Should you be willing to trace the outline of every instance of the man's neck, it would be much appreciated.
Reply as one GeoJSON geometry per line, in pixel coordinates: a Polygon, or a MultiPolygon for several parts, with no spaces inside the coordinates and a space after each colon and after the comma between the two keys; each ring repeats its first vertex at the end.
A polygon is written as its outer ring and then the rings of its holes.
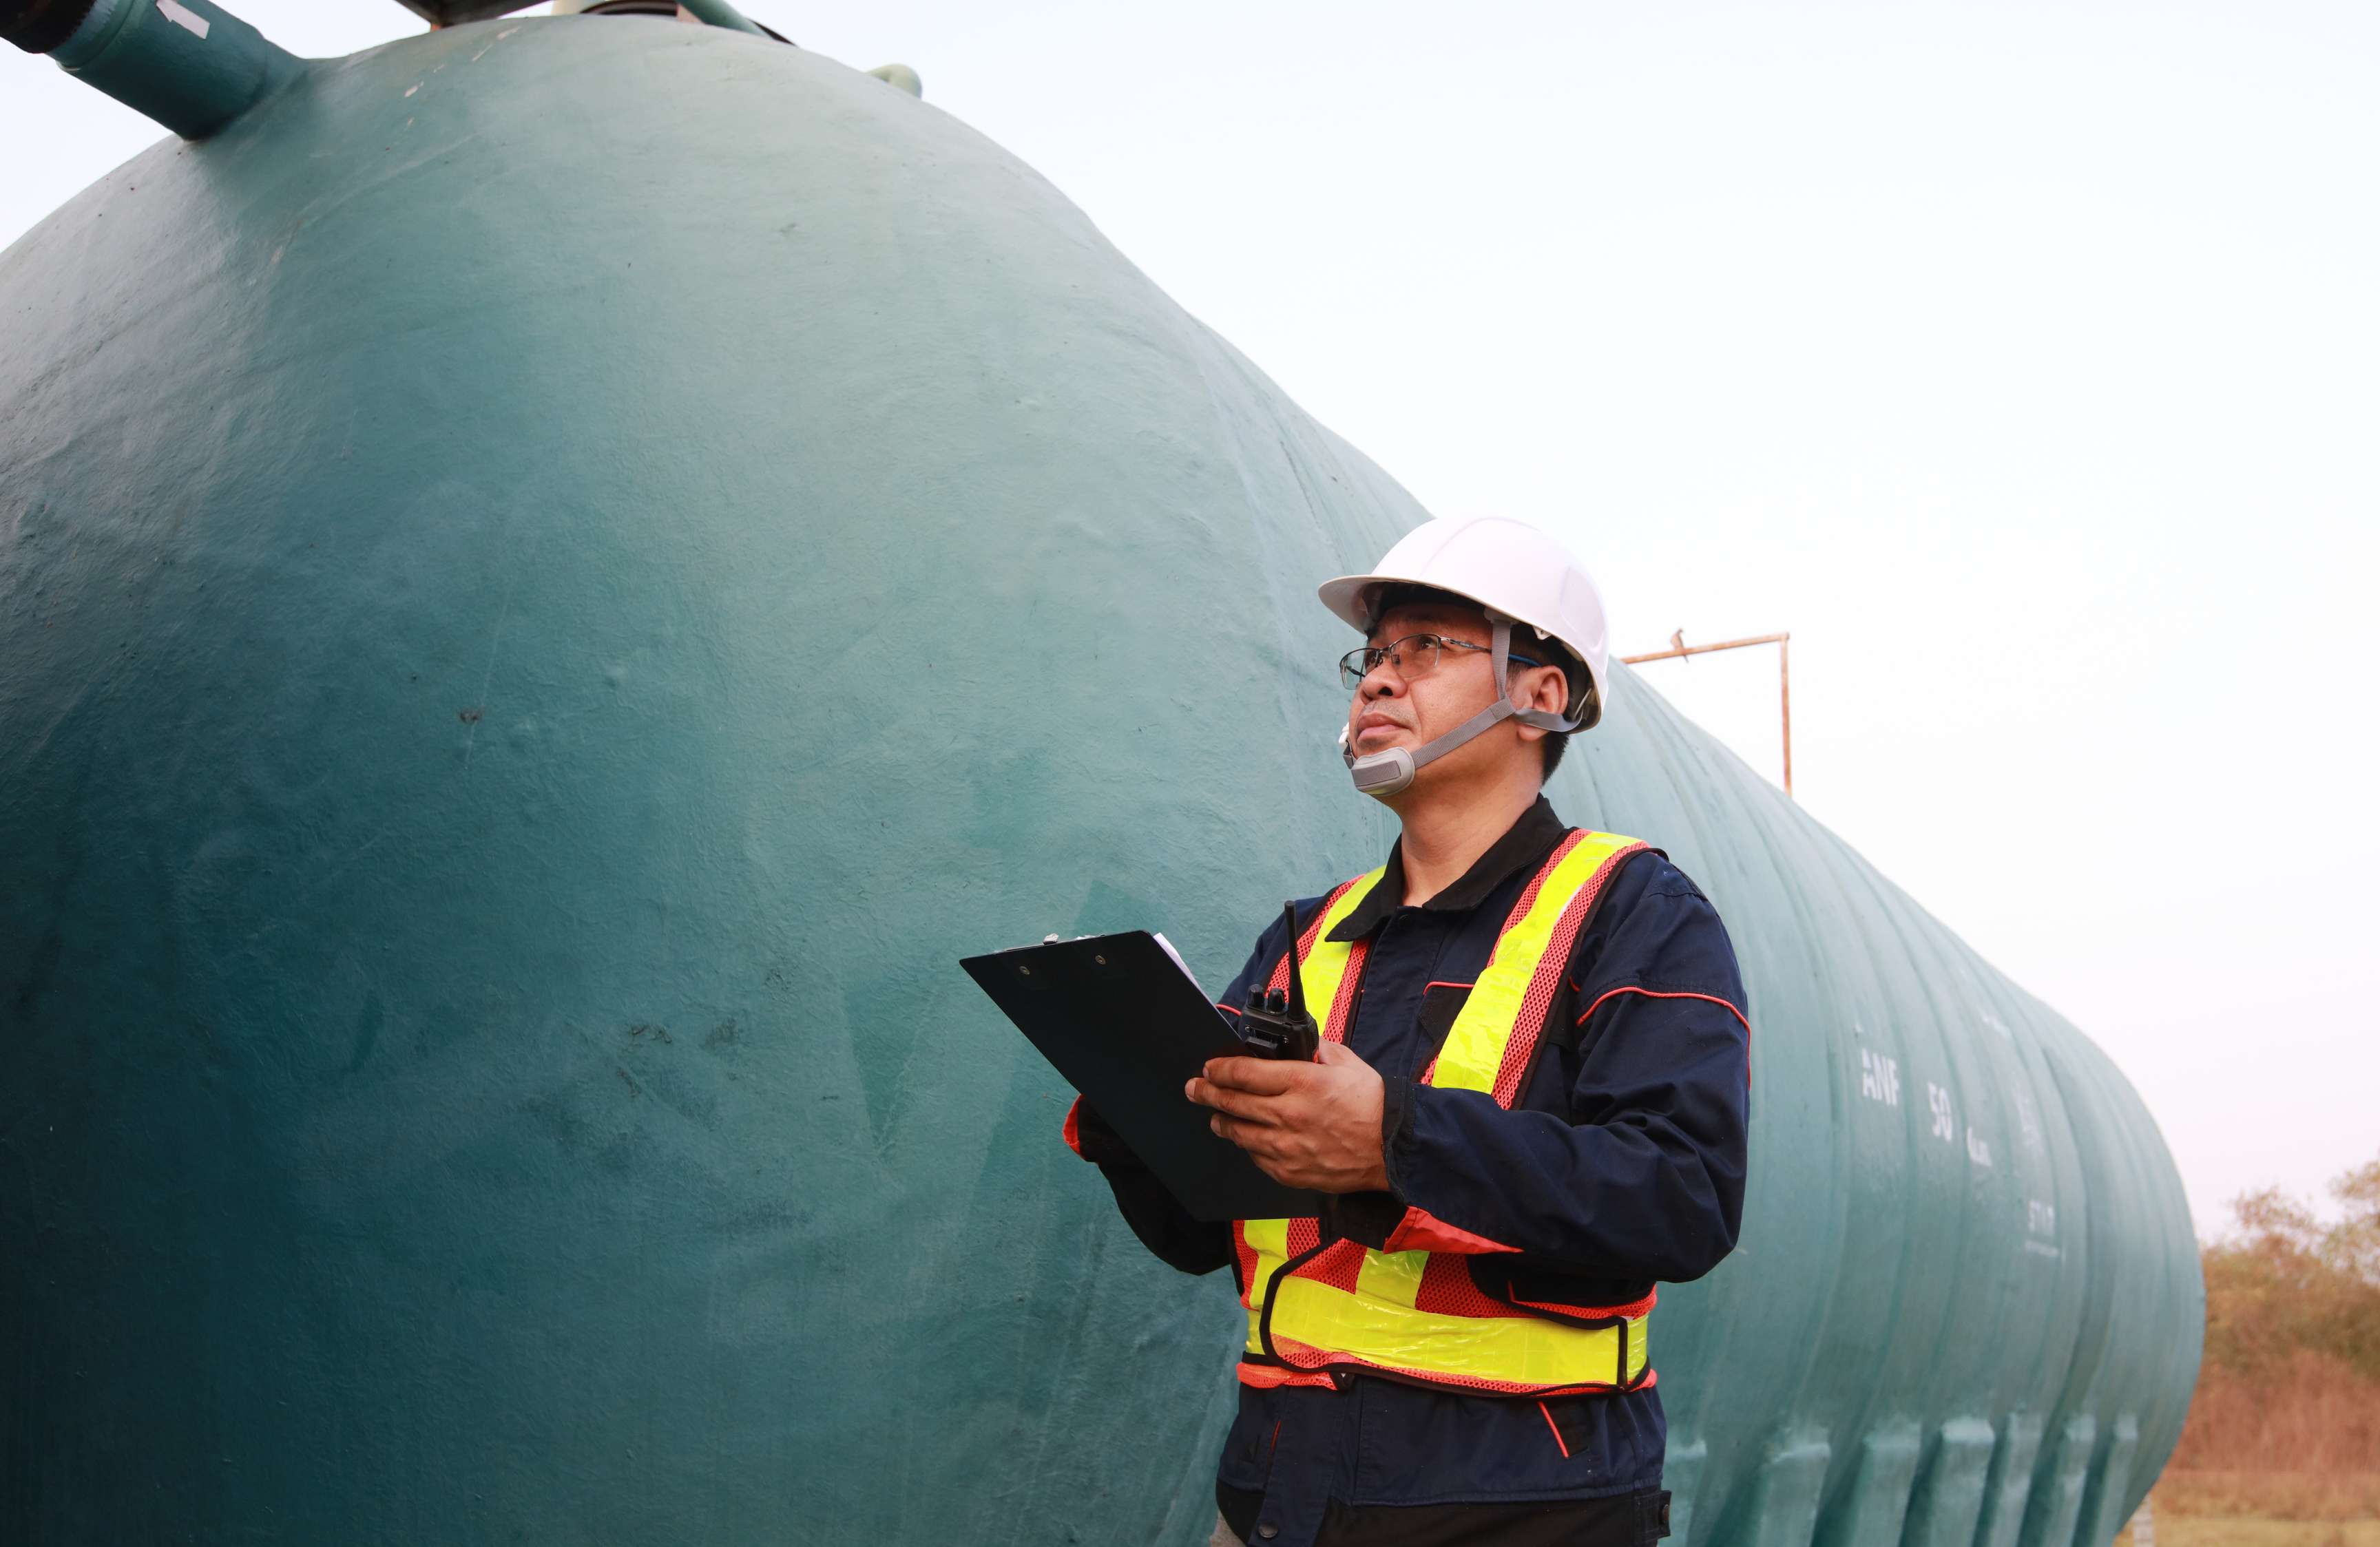
{"type": "Polygon", "coordinates": [[[1509,782],[1496,786],[1447,792],[1440,798],[1418,802],[1398,810],[1402,824],[1401,856],[1407,906],[1419,906],[1461,878],[1533,806],[1539,791],[1532,784],[1509,782]]]}

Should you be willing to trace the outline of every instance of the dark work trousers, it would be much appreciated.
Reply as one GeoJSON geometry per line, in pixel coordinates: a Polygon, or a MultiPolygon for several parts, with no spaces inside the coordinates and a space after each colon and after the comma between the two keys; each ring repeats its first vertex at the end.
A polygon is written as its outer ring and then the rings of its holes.
{"type": "MultiPolygon", "coordinates": [[[[1334,1506],[1316,1541],[1318,1547],[1454,1547],[1489,1536],[1500,1547],[1648,1547],[1669,1535],[1670,1493],[1658,1489],[1597,1500],[1456,1506],[1379,1506],[1352,1509],[1334,1506]]],[[[1208,1547],[1265,1547],[1264,1541],[1245,1542],[1220,1514],[1208,1547]]]]}

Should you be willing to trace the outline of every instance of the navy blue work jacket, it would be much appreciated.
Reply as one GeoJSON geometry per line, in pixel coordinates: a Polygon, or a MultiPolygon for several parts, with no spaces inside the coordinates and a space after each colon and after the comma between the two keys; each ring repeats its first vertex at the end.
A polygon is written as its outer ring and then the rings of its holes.
{"type": "MultiPolygon", "coordinates": [[[[1654,1281],[1691,1281],[1717,1265],[1736,1241],[1745,1178],[1749,1029],[1735,955],[1715,910],[1690,879],[1656,850],[1625,860],[1575,946],[1534,1067],[1509,1111],[1486,1094],[1418,1084],[1521,892],[1566,829],[1543,797],[1461,879],[1418,907],[1405,907],[1400,849],[1391,851],[1383,879],[1332,937],[1373,939],[1345,1044],[1383,1075],[1387,1192],[1332,1199],[1321,1229],[1379,1248],[1408,1205],[1520,1251],[1495,1260],[1524,1294],[1531,1274],[1558,1276],[1566,1303],[1621,1303],[1642,1297],[1654,1281]]],[[[1217,1494],[1224,1519],[1254,1545],[1650,1541],[1665,1526],[1660,1482],[1666,1425],[1656,1388],[1549,1402],[1454,1394],[1354,1375],[1337,1387],[1241,1388],[1241,1409],[1220,1458],[1217,1494]]],[[[1196,1222],[1087,1108],[1078,1117],[1077,1148],[1099,1164],[1127,1222],[1152,1253],[1185,1273],[1207,1273],[1233,1261],[1229,1226],[1196,1222]]],[[[1225,1007],[1242,1005],[1291,946],[1276,919],[1224,996],[1225,1007]]],[[[1656,1309],[1649,1346],[1658,1368],[1660,1312],[1656,1309]]],[[[1324,899],[1298,903],[1301,928],[1324,899]]]]}

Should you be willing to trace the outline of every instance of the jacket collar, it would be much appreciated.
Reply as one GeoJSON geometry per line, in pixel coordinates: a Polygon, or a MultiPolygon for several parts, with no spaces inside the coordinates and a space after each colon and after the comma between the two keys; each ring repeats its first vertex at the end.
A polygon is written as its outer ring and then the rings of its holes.
{"type": "MultiPolygon", "coordinates": [[[[1426,911],[1452,912],[1472,910],[1518,870],[1538,864],[1568,830],[1543,794],[1461,877],[1419,906],[1426,911]]],[[[1405,906],[1401,838],[1390,851],[1382,876],[1354,911],[1327,936],[1332,941],[1350,942],[1367,936],[1390,915],[1405,906]]]]}

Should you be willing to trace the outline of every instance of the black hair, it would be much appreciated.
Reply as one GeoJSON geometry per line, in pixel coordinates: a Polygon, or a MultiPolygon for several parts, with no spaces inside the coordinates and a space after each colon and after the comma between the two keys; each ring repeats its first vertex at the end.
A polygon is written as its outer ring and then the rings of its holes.
{"type": "MultiPolygon", "coordinates": [[[[1593,687],[1585,668],[1570,650],[1550,635],[1541,640],[1524,636],[1516,624],[1513,652],[1561,668],[1568,695],[1565,715],[1574,706],[1584,706],[1592,698],[1593,687]]],[[[1450,591],[1414,583],[1391,583],[1381,586],[1369,598],[1369,615],[1373,630],[1380,619],[1398,607],[1432,605],[1449,607],[1485,615],[1487,609],[1479,602],[1450,591]]],[[[1540,742],[1543,762],[1541,780],[1549,779],[1566,754],[1569,732],[1548,732],[1540,742]]]]}

